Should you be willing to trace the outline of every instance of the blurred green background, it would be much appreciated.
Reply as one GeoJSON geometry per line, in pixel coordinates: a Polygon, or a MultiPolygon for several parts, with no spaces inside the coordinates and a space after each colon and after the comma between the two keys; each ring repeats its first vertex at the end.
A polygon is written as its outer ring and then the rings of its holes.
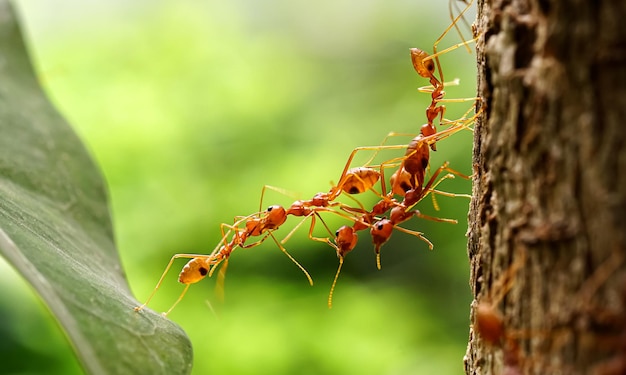
{"type": "MultiPolygon", "coordinates": [[[[411,67],[408,49],[415,46],[428,50],[450,22],[447,1],[255,1],[133,1],[24,0],[16,2],[41,80],[51,99],[86,142],[108,181],[117,244],[132,289],[140,302],[146,299],[173,253],[209,253],[220,240],[219,224],[258,211],[261,188],[265,183],[292,191],[299,198],[309,198],[336,181],[353,147],[379,144],[389,131],[418,133],[430,96],[415,89],[428,84],[411,67]]],[[[194,344],[194,373],[249,374],[460,374],[468,334],[470,297],[466,243],[468,199],[440,197],[441,212],[435,212],[429,198],[418,206],[425,213],[459,220],[458,226],[415,219],[408,227],[425,232],[436,248],[431,252],[419,238],[397,232],[382,250],[383,270],[377,270],[369,234],[361,233],[358,247],[348,255],[335,292],[333,310],[327,309],[327,296],[338,262],[333,248],[306,239],[306,224],[285,246],[311,274],[316,284],[311,288],[302,273],[270,240],[258,247],[234,252],[228,270],[223,303],[216,295],[214,278],[195,285],[170,317],[184,328],[194,344]]],[[[80,373],[69,346],[47,311],[15,274],[4,264],[0,305],[3,373],[80,373]],[[43,370],[32,359],[46,360],[43,370]]],[[[460,48],[441,58],[447,81],[459,77],[462,85],[446,89],[449,99],[475,96],[475,56],[460,48]]],[[[455,170],[471,174],[471,132],[462,132],[440,143],[430,162],[435,168],[448,159],[455,170]]],[[[179,260],[150,307],[160,312],[167,309],[183,288],[175,279],[185,260],[179,260]]],[[[472,184],[458,178],[440,185],[442,190],[469,194],[472,184]]],[[[294,199],[270,191],[262,204],[290,204],[294,199]]],[[[449,103],[446,118],[459,118],[471,104],[449,103]]],[[[453,31],[439,46],[446,47],[462,41],[453,31]]],[[[327,217],[331,229],[347,223],[333,217],[327,217]]],[[[370,206],[377,200],[371,195],[358,198],[370,206]]],[[[288,224],[275,233],[280,238],[290,232],[288,224]]],[[[363,153],[354,164],[363,163],[370,154],[363,153]]],[[[392,140],[396,143],[408,143],[407,137],[392,140]]],[[[467,18],[471,24],[475,13],[469,12],[467,18]]]]}

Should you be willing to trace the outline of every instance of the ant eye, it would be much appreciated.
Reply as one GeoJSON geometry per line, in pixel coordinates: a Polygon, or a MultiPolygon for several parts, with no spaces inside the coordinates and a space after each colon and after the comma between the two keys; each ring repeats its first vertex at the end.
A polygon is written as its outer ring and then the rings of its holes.
{"type": "Polygon", "coordinates": [[[383,225],[384,224],[380,223],[376,226],[378,230],[382,230],[383,229],[383,225]]]}
{"type": "Polygon", "coordinates": [[[199,272],[202,276],[206,276],[208,272],[208,269],[207,269],[203,267],[201,267],[200,269],[199,267],[199,272]]]}
{"type": "Polygon", "coordinates": [[[335,233],[335,236],[338,237],[339,235],[339,231],[338,229],[335,233]]]}
{"type": "Polygon", "coordinates": [[[268,212],[272,211],[273,207],[274,206],[269,206],[267,209],[268,212]]]}
{"type": "Polygon", "coordinates": [[[435,68],[434,64],[432,60],[428,60],[425,65],[428,71],[432,72],[430,73],[434,72],[435,68]]]}

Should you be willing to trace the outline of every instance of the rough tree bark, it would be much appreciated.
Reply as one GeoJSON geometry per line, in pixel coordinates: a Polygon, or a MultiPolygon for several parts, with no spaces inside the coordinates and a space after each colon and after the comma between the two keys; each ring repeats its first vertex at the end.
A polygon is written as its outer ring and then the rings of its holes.
{"type": "Polygon", "coordinates": [[[466,374],[626,374],[626,6],[625,0],[592,1],[588,0],[483,0],[478,3],[476,30],[480,35],[478,45],[479,94],[483,99],[483,110],[475,128],[473,199],[471,205],[468,249],[471,267],[470,285],[476,298],[472,305],[470,337],[465,362],[466,374]],[[477,306],[486,304],[502,316],[504,328],[491,328],[497,339],[491,344],[477,332],[477,306]],[[508,269],[511,282],[505,287],[501,286],[508,269]]]}

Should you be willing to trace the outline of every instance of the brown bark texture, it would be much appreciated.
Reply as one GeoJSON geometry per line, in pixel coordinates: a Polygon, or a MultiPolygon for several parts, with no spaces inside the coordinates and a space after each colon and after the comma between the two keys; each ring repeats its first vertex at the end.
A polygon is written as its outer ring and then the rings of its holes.
{"type": "Polygon", "coordinates": [[[475,126],[473,197],[469,215],[468,248],[471,270],[470,284],[475,297],[472,304],[469,342],[465,360],[466,374],[626,374],[626,1],[556,0],[483,0],[478,2],[477,34],[478,88],[482,110],[475,126]]]}

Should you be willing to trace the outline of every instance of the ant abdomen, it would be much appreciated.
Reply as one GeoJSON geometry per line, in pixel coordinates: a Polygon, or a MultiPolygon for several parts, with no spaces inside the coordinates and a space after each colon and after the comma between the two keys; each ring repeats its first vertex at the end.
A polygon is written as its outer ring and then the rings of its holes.
{"type": "Polygon", "coordinates": [[[178,282],[185,284],[191,284],[196,283],[203,279],[209,272],[211,266],[208,261],[204,258],[193,258],[184,266],[179,275],[178,282]]]}

